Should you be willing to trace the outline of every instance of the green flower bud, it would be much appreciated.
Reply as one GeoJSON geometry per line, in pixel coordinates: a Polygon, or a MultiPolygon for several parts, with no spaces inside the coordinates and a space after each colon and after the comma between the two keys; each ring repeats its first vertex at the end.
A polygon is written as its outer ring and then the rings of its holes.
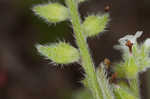
{"type": "Polygon", "coordinates": [[[132,79],[136,78],[138,73],[139,73],[139,68],[138,64],[133,56],[130,56],[128,60],[127,57],[124,62],[120,62],[119,64],[115,64],[114,68],[113,68],[115,72],[119,73],[118,74],[118,77],[121,78],[125,78],[132,79]]]}
{"type": "Polygon", "coordinates": [[[133,56],[129,56],[131,57],[125,62],[124,67],[126,76],[128,79],[132,79],[136,78],[139,71],[138,66],[136,62],[136,61],[133,56]]]}
{"type": "Polygon", "coordinates": [[[75,62],[79,60],[79,53],[77,49],[71,46],[71,45],[64,42],[59,42],[61,43],[58,43],[50,45],[42,46],[44,45],[38,45],[36,46],[38,50],[41,54],[45,56],[49,59],[50,59],[54,62],[58,64],[67,64],[75,62]]]}
{"type": "Polygon", "coordinates": [[[131,79],[136,77],[138,73],[138,69],[137,65],[133,64],[134,65],[126,66],[125,71],[127,78],[131,79]]]}
{"type": "Polygon", "coordinates": [[[35,14],[39,15],[40,17],[44,19],[48,22],[56,23],[59,22],[63,21],[69,18],[69,14],[68,9],[64,6],[58,3],[49,3],[49,4],[34,6],[33,8],[33,12],[34,10],[35,14]]]}
{"type": "Polygon", "coordinates": [[[101,31],[102,33],[106,27],[107,24],[109,20],[109,15],[107,14],[102,15],[104,16],[98,16],[92,15],[87,17],[83,23],[82,27],[83,25],[83,29],[85,33],[85,35],[89,37],[98,35],[101,31]]]}

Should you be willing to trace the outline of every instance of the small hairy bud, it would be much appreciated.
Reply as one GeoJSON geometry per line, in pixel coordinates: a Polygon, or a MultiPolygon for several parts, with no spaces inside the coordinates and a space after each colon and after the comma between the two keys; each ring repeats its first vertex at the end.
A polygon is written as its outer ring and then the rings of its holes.
{"type": "Polygon", "coordinates": [[[123,65],[122,69],[123,67],[124,69],[125,74],[128,79],[132,79],[136,78],[138,73],[139,73],[139,68],[138,70],[139,67],[134,57],[133,56],[129,56],[129,59],[126,59],[124,64],[123,65]]]}
{"type": "Polygon", "coordinates": [[[44,45],[38,45],[36,46],[38,50],[41,54],[45,56],[49,59],[50,59],[57,64],[67,64],[75,62],[79,60],[79,53],[77,49],[71,46],[71,45],[64,42],[62,42],[58,43],[49,45],[42,46],[44,45]]]}
{"type": "Polygon", "coordinates": [[[98,35],[101,31],[102,33],[106,27],[106,26],[109,21],[109,15],[107,14],[102,15],[104,16],[98,16],[92,15],[87,17],[83,23],[82,27],[83,25],[83,29],[85,33],[85,35],[89,37],[98,35]]]}
{"type": "Polygon", "coordinates": [[[127,78],[130,79],[136,78],[137,75],[139,71],[138,70],[138,66],[135,64],[132,65],[131,63],[130,65],[125,67],[125,73],[127,78]]]}
{"type": "Polygon", "coordinates": [[[50,4],[38,5],[33,7],[33,11],[34,11],[36,15],[38,15],[42,18],[46,20],[48,22],[56,23],[59,22],[63,21],[69,18],[69,14],[68,9],[64,6],[58,3],[48,3],[50,4]]]}

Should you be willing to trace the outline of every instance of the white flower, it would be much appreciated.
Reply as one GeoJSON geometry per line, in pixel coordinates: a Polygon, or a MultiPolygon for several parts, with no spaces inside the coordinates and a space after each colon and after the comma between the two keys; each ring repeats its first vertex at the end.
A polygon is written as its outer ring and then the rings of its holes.
{"type": "Polygon", "coordinates": [[[128,48],[126,45],[127,41],[130,41],[133,45],[137,43],[137,38],[138,38],[142,35],[143,31],[137,31],[135,35],[127,35],[123,37],[118,40],[120,44],[121,45],[115,45],[114,48],[116,49],[120,49],[118,50],[123,49],[125,51],[126,50],[127,52],[128,48]]]}
{"type": "Polygon", "coordinates": [[[137,31],[135,35],[127,35],[122,38],[119,39],[119,43],[122,45],[125,45],[128,40],[132,42],[131,43],[135,44],[136,42],[137,44],[137,38],[138,38],[142,35],[143,31],[137,31]]]}

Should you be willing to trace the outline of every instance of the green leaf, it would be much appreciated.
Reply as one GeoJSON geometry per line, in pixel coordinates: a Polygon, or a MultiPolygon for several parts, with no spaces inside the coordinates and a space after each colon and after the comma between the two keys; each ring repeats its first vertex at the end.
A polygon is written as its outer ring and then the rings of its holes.
{"type": "Polygon", "coordinates": [[[50,22],[55,23],[59,22],[64,21],[69,18],[69,14],[68,9],[64,6],[58,3],[48,3],[50,4],[38,5],[33,7],[33,11],[34,11],[36,15],[38,15],[42,18],[46,20],[46,22],[50,22]]]}
{"type": "Polygon", "coordinates": [[[57,43],[49,45],[43,45],[45,46],[41,45],[38,45],[36,46],[38,50],[41,54],[45,56],[49,59],[56,63],[57,64],[67,64],[72,63],[78,61],[80,57],[79,54],[78,50],[70,45],[64,42],[61,42],[57,43]]]}

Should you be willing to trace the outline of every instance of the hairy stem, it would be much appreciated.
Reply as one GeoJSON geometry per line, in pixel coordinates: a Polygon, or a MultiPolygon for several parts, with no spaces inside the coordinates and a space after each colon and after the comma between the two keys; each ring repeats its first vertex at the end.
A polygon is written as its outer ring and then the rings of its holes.
{"type": "Polygon", "coordinates": [[[102,93],[100,89],[96,75],[96,74],[93,62],[89,52],[89,49],[87,43],[86,38],[83,31],[81,27],[81,21],[79,13],[78,14],[77,0],[66,0],[66,3],[70,11],[71,19],[71,20],[75,34],[76,42],[79,48],[80,53],[82,62],[82,65],[85,70],[87,79],[87,88],[88,86],[91,90],[93,95],[96,99],[103,99],[102,97],[102,93]]]}
{"type": "Polygon", "coordinates": [[[97,69],[97,76],[98,74],[97,78],[99,81],[100,88],[102,89],[103,97],[103,99],[114,99],[114,95],[113,92],[112,87],[109,83],[109,80],[105,78],[107,78],[107,74],[105,70],[105,68],[103,64],[101,64],[101,67],[97,69]]]}

